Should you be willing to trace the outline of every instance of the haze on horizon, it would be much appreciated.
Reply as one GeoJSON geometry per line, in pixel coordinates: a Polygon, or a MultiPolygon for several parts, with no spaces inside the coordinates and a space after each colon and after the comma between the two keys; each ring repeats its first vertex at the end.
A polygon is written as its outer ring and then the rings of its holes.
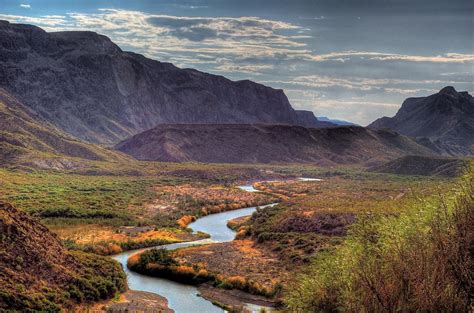
{"type": "Polygon", "coordinates": [[[294,108],[312,110],[316,115],[349,120],[364,125],[382,116],[392,116],[405,98],[432,94],[448,84],[462,91],[474,92],[474,3],[468,0],[446,1],[373,0],[311,1],[252,0],[230,1],[209,0],[179,1],[104,1],[98,0],[82,2],[44,0],[18,1],[0,0],[0,18],[13,22],[37,25],[49,31],[72,30],[91,30],[108,36],[124,50],[133,51],[164,62],[225,76],[233,80],[248,79],[284,90],[294,108]]]}

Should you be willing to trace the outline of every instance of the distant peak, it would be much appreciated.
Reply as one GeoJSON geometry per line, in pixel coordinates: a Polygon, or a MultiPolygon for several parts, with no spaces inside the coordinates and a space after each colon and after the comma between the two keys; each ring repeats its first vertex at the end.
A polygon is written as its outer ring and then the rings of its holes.
{"type": "Polygon", "coordinates": [[[441,89],[439,93],[442,94],[457,94],[457,92],[454,87],[450,86],[447,86],[442,89],[441,89]]]}

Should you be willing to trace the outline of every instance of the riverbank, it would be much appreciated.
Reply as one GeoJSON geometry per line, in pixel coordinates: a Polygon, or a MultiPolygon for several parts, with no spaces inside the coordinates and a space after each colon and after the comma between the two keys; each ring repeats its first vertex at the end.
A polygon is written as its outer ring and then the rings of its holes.
{"type": "Polygon", "coordinates": [[[88,313],[93,312],[97,313],[101,312],[114,313],[135,312],[150,313],[174,313],[175,311],[169,308],[167,299],[155,293],[132,290],[128,290],[120,295],[120,297],[107,301],[100,302],[90,306],[75,307],[74,311],[78,313],[88,313]]]}
{"type": "MultiPolygon", "coordinates": [[[[123,253],[113,257],[121,263],[128,276],[129,287],[133,290],[140,290],[152,292],[159,294],[167,298],[171,308],[178,312],[224,312],[224,310],[202,297],[196,297],[201,294],[199,290],[196,286],[186,285],[162,278],[146,276],[129,270],[126,265],[128,258],[133,255],[145,251],[143,250],[123,253]]],[[[204,240],[178,244],[166,245],[160,248],[171,250],[183,248],[195,245],[216,242],[225,242],[232,241],[236,233],[226,226],[227,221],[242,216],[250,215],[256,210],[256,206],[214,214],[208,215],[197,220],[189,225],[195,231],[202,231],[210,234],[210,240],[204,240]]],[[[269,206],[275,205],[271,203],[269,206]]]]}
{"type": "Polygon", "coordinates": [[[264,308],[266,312],[272,311],[280,305],[280,301],[276,299],[270,299],[266,297],[250,294],[237,289],[227,290],[215,287],[210,284],[201,284],[198,288],[202,297],[223,308],[228,311],[232,310],[237,311],[251,311],[251,308],[264,308]]]}

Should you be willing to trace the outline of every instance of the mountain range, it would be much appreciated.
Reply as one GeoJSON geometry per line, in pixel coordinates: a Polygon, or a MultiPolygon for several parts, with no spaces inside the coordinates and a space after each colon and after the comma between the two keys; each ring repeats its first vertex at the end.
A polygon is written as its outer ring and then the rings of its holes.
{"type": "Polygon", "coordinates": [[[393,118],[384,117],[371,124],[368,129],[356,126],[347,126],[348,122],[316,117],[311,111],[295,110],[282,90],[274,89],[248,80],[236,81],[190,69],[180,69],[171,64],[152,60],[138,54],[123,51],[108,38],[93,32],[47,32],[38,27],[0,21],[0,157],[3,164],[22,162],[38,164],[38,159],[54,156],[65,156],[52,168],[68,168],[70,160],[75,158],[97,161],[126,161],[131,159],[127,154],[140,160],[252,163],[273,163],[310,162],[320,164],[361,164],[383,162],[409,154],[428,155],[468,155],[474,140],[474,111],[473,98],[466,92],[458,92],[452,87],[446,87],[437,94],[426,97],[407,99],[393,118]]]}
{"type": "Polygon", "coordinates": [[[327,122],[341,126],[359,126],[358,124],[354,123],[344,120],[338,119],[334,119],[324,116],[318,116],[317,119],[321,122],[327,122]]]}
{"type": "MultiPolygon", "coordinates": [[[[248,80],[232,81],[224,77],[208,74],[192,69],[180,69],[171,64],[155,61],[138,54],[123,51],[108,38],[93,32],[47,32],[33,25],[14,24],[0,20],[0,86],[18,97],[21,102],[53,125],[76,137],[89,142],[111,144],[164,123],[256,123],[308,125],[307,118],[300,122],[298,112],[292,108],[284,92],[248,80]]],[[[318,121],[314,117],[312,126],[318,126],[318,121]]]]}
{"type": "Polygon", "coordinates": [[[404,101],[400,109],[393,118],[383,117],[375,121],[367,127],[377,129],[389,128],[401,134],[415,138],[418,142],[443,155],[465,155],[472,154],[472,145],[474,145],[474,98],[467,92],[457,92],[454,87],[449,86],[442,89],[437,93],[427,97],[409,98],[404,101]]]}

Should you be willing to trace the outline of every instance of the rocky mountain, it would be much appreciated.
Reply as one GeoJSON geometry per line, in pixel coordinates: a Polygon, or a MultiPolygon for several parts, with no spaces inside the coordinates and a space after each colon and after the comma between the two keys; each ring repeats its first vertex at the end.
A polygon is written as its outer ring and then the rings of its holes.
{"type": "Polygon", "coordinates": [[[126,276],[118,263],[108,258],[76,252],[70,252],[64,248],[58,237],[37,221],[25,213],[5,203],[0,203],[0,311],[11,312],[58,312],[62,309],[68,311],[78,303],[110,298],[118,291],[126,290],[126,276]]]}
{"type": "Polygon", "coordinates": [[[408,138],[391,131],[382,130],[377,131],[359,127],[311,128],[286,125],[182,125],[160,125],[155,128],[134,136],[116,145],[116,149],[141,160],[175,161],[177,162],[190,161],[226,163],[284,163],[309,162],[324,165],[368,163],[378,163],[408,154],[431,155],[432,151],[408,138]]]}
{"type": "Polygon", "coordinates": [[[322,121],[317,118],[312,111],[302,110],[296,110],[296,112],[298,119],[298,125],[306,127],[316,127],[318,128],[331,127],[338,126],[334,123],[332,123],[328,121],[322,121]]]}
{"type": "Polygon", "coordinates": [[[380,118],[369,125],[370,128],[377,129],[389,128],[407,136],[415,137],[419,143],[423,144],[440,153],[448,155],[463,155],[472,154],[472,145],[474,145],[474,99],[468,92],[458,92],[452,87],[444,87],[440,92],[427,97],[411,98],[406,99],[395,116],[391,118],[387,117],[380,118]]]}
{"type": "MultiPolygon", "coordinates": [[[[30,110],[9,93],[0,88],[0,165],[35,162],[35,159],[43,159],[50,158],[55,156],[85,159],[90,160],[99,161],[103,160],[116,161],[122,160],[126,161],[128,157],[117,152],[102,147],[97,145],[84,143],[75,139],[56,128],[30,110]]],[[[66,167],[69,161],[62,157],[61,166],[66,167]]]]}
{"type": "Polygon", "coordinates": [[[297,112],[292,108],[284,92],[250,81],[232,81],[223,77],[204,73],[191,69],[180,69],[171,64],[159,62],[134,53],[123,51],[107,37],[91,32],[47,32],[35,26],[0,21],[0,85],[41,117],[73,136],[90,142],[110,144],[163,123],[255,123],[300,124],[297,112]]]}
{"type": "Polygon", "coordinates": [[[431,156],[403,156],[403,157],[392,160],[384,164],[372,167],[368,170],[375,172],[390,173],[401,175],[411,175],[434,176],[440,176],[453,177],[458,176],[464,172],[469,167],[469,162],[466,160],[456,158],[452,158],[431,156]]]}

